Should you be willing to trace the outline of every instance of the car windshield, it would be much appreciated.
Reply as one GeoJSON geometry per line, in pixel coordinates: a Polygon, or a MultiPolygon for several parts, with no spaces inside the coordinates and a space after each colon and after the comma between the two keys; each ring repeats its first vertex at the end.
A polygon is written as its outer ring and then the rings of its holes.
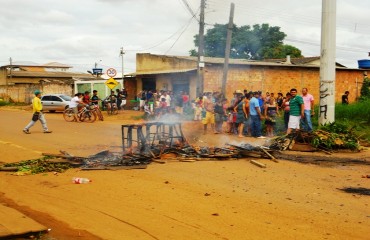
{"type": "Polygon", "coordinates": [[[72,98],[70,96],[64,95],[60,95],[59,97],[66,101],[71,101],[72,98]]]}

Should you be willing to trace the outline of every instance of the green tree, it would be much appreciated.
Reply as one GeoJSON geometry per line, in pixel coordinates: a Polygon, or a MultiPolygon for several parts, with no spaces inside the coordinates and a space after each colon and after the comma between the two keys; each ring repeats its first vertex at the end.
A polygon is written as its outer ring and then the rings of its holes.
{"type": "MultiPolygon", "coordinates": [[[[283,44],[283,41],[286,36],[286,33],[280,31],[280,27],[272,27],[267,24],[263,24],[261,25],[257,24],[252,27],[248,25],[238,27],[234,24],[232,37],[230,57],[232,58],[249,59],[253,59],[257,60],[267,58],[282,58],[287,56],[285,55],[290,55],[293,57],[301,57],[301,51],[293,46],[283,44]]],[[[227,24],[216,24],[213,28],[208,29],[204,37],[205,45],[205,56],[214,57],[224,57],[227,31],[227,24]]],[[[198,46],[198,40],[199,36],[195,34],[194,39],[195,46],[198,46]]],[[[193,56],[197,56],[197,51],[193,49],[189,52],[193,56]]]]}

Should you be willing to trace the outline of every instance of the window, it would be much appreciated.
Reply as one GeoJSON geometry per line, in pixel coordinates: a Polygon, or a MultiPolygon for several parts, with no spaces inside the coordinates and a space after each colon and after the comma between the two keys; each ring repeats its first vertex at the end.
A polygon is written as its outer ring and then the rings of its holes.
{"type": "Polygon", "coordinates": [[[60,95],[60,99],[61,98],[66,101],[71,101],[72,98],[70,96],[64,95],[60,95]]]}
{"type": "Polygon", "coordinates": [[[48,95],[42,97],[42,101],[51,101],[51,96],[46,96],[48,95]]]}
{"type": "Polygon", "coordinates": [[[51,100],[54,101],[62,102],[62,101],[59,97],[55,96],[51,96],[51,100]]]}

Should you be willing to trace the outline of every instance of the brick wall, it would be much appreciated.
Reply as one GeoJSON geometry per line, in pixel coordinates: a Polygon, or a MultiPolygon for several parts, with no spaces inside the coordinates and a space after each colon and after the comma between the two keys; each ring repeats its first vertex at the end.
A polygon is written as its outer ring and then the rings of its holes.
{"type": "MultiPolygon", "coordinates": [[[[291,88],[297,88],[299,93],[305,86],[318,102],[319,96],[319,86],[320,79],[319,68],[313,67],[284,67],[252,66],[244,65],[240,66],[230,65],[226,90],[226,97],[231,98],[234,91],[247,89],[249,91],[254,91],[261,90],[263,93],[270,92],[276,93],[281,92],[285,95],[291,88]]],[[[341,102],[341,97],[347,89],[350,93],[349,98],[350,102],[354,102],[356,98],[356,92],[359,95],[362,84],[363,74],[363,70],[355,70],[337,69],[336,74],[336,89],[335,98],[337,102],[341,102]]],[[[204,89],[208,91],[221,91],[222,72],[223,70],[222,66],[211,65],[213,66],[206,66],[206,70],[204,76],[204,89]]]]}
{"type": "Polygon", "coordinates": [[[30,104],[32,99],[34,98],[34,90],[42,90],[44,94],[57,93],[63,94],[67,95],[72,96],[73,89],[71,85],[63,84],[55,84],[50,83],[46,84],[20,84],[5,86],[0,86],[0,97],[7,101],[25,103],[30,104]]]}

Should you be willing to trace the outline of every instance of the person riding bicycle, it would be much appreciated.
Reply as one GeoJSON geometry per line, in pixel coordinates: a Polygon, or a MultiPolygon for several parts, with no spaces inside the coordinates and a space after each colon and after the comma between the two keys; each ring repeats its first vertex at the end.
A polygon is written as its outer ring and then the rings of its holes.
{"type": "Polygon", "coordinates": [[[110,109],[114,109],[112,108],[117,107],[117,96],[116,96],[114,91],[111,91],[111,95],[109,97],[108,95],[107,102],[107,106],[108,110],[110,109]]]}
{"type": "Polygon", "coordinates": [[[93,90],[93,96],[92,96],[90,101],[92,105],[98,105],[98,103],[100,100],[99,96],[98,95],[97,96],[98,92],[97,90],[93,90]]]}
{"type": "Polygon", "coordinates": [[[84,94],[80,93],[76,93],[74,97],[71,99],[69,107],[73,110],[74,116],[74,120],[72,120],[78,122],[78,109],[79,105],[83,105],[85,103],[82,100],[82,95],[84,94]]]}
{"type": "Polygon", "coordinates": [[[85,104],[89,104],[90,102],[90,94],[89,96],[90,92],[89,91],[85,91],[85,92],[82,99],[85,104]]]}

